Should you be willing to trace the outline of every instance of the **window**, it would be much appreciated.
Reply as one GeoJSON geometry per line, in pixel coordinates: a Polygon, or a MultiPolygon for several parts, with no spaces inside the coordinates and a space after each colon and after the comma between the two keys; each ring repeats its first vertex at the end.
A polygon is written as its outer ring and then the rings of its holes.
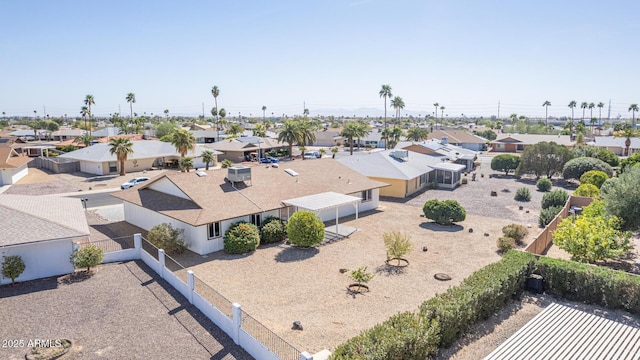
{"type": "Polygon", "coordinates": [[[251,217],[251,223],[259,227],[261,224],[261,214],[252,214],[251,217]]]}
{"type": "Polygon", "coordinates": [[[420,186],[424,184],[425,182],[426,184],[427,178],[427,174],[422,174],[420,177],[419,184],[420,186]]]}
{"type": "Polygon", "coordinates": [[[208,239],[211,239],[221,237],[221,229],[220,222],[216,222],[214,223],[208,224],[208,239]]]}
{"type": "Polygon", "coordinates": [[[372,190],[364,190],[366,191],[362,191],[361,196],[363,202],[369,201],[372,200],[372,190]]]}
{"type": "Polygon", "coordinates": [[[110,173],[117,172],[117,162],[110,162],[108,163],[109,167],[109,171],[110,173]]]}

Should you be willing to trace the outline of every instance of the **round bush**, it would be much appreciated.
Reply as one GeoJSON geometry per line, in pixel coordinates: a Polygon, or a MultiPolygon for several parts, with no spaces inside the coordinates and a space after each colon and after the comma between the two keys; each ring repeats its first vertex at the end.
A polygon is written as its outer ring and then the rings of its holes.
{"type": "Polygon", "coordinates": [[[292,244],[304,247],[309,247],[320,243],[324,238],[324,224],[315,213],[308,211],[296,211],[290,218],[286,226],[288,239],[292,244]]]}
{"type": "Polygon", "coordinates": [[[613,174],[613,170],[611,166],[605,162],[601,160],[595,158],[587,157],[579,157],[581,158],[576,158],[569,161],[564,165],[563,172],[563,177],[566,179],[580,179],[583,174],[591,170],[599,170],[605,172],[610,178],[613,174]]]}
{"type": "Polygon", "coordinates": [[[597,152],[594,157],[595,157],[609,164],[610,166],[615,167],[619,165],[619,158],[613,151],[602,148],[600,148],[597,152]]]}
{"type": "Polygon", "coordinates": [[[517,244],[521,245],[524,238],[528,235],[528,231],[525,226],[517,224],[511,224],[503,227],[502,230],[504,236],[509,238],[513,238],[517,244]]]}
{"type": "Polygon", "coordinates": [[[598,170],[591,170],[581,175],[580,180],[581,184],[590,184],[595,185],[599,189],[602,185],[609,177],[605,172],[598,170]]]}
{"type": "Polygon", "coordinates": [[[517,201],[527,202],[531,200],[531,194],[529,189],[524,187],[522,188],[517,189],[514,199],[517,201]]]}
{"type": "Polygon", "coordinates": [[[226,232],[223,239],[224,241],[224,251],[231,254],[240,254],[250,252],[256,249],[260,242],[259,232],[257,227],[253,224],[241,221],[233,224],[226,232]]]}
{"type": "Polygon", "coordinates": [[[286,229],[284,225],[280,219],[274,218],[274,220],[264,223],[260,231],[261,239],[261,243],[273,243],[283,241],[286,237],[286,229]]]}
{"type": "Polygon", "coordinates": [[[552,183],[550,179],[548,178],[542,178],[537,181],[536,186],[539,191],[546,192],[552,189],[552,183]]]}
{"type": "Polygon", "coordinates": [[[563,206],[552,206],[541,211],[539,217],[539,224],[542,228],[543,227],[547,226],[555,217],[558,213],[562,210],[563,206]]]}
{"type": "Polygon", "coordinates": [[[510,237],[501,237],[497,239],[497,244],[498,250],[502,253],[504,253],[514,248],[516,244],[516,240],[510,237]]]}
{"type": "Polygon", "coordinates": [[[600,190],[595,185],[589,184],[582,184],[574,191],[573,195],[578,196],[588,197],[595,198],[599,197],[600,193],[600,190]]]}
{"type": "Polygon", "coordinates": [[[466,212],[462,206],[456,200],[449,200],[439,201],[436,199],[426,201],[423,207],[423,212],[426,218],[433,220],[438,224],[449,225],[460,221],[464,221],[466,217],[466,212]]]}
{"type": "Polygon", "coordinates": [[[556,206],[563,207],[568,199],[570,194],[564,190],[558,189],[549,192],[544,195],[542,199],[541,204],[542,209],[546,209],[550,207],[554,207],[556,206]]]}

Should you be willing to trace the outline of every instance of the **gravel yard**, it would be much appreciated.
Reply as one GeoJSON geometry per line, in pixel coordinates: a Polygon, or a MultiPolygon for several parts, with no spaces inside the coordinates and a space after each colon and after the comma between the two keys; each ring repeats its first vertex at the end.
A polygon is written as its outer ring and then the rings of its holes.
{"type": "MultiPolygon", "coordinates": [[[[68,276],[43,279],[0,288],[0,315],[2,322],[0,329],[0,340],[17,340],[54,339],[66,338],[73,342],[73,349],[63,358],[70,359],[104,358],[109,359],[178,359],[187,357],[195,359],[252,359],[249,355],[237,345],[183,297],[141,261],[102,265],[94,270],[95,274],[89,278],[77,282],[69,281],[68,276]]],[[[28,349],[24,347],[0,347],[0,359],[24,359],[28,349]]]]}

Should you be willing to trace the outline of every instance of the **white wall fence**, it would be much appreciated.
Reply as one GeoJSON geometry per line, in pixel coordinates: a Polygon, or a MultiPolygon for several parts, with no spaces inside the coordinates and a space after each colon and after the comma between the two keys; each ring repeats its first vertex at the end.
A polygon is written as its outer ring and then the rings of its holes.
{"type": "MultiPolygon", "coordinates": [[[[146,241],[140,234],[134,234],[133,248],[110,251],[105,251],[103,263],[125,261],[140,259],[185,297],[189,301],[247,352],[256,359],[273,360],[312,360],[313,356],[306,352],[301,352],[274,333],[244,311],[239,304],[231,302],[218,293],[204,282],[196,277],[193,271],[185,269],[162,251],[146,241]],[[157,250],[157,258],[152,254],[157,250]],[[211,303],[215,302],[218,307],[211,303]]],[[[99,242],[87,243],[98,245],[99,242]]]]}

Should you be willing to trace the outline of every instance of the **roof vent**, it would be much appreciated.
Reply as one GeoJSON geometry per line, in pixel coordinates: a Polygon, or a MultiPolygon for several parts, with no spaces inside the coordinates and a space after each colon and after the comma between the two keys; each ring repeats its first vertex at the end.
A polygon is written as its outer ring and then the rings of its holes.
{"type": "Polygon", "coordinates": [[[285,172],[294,177],[298,176],[298,173],[291,169],[287,168],[288,169],[284,169],[285,172]]]}
{"type": "Polygon", "coordinates": [[[444,145],[448,144],[448,137],[444,136],[441,139],[441,144],[446,144],[444,145]]]}
{"type": "Polygon", "coordinates": [[[207,176],[207,173],[203,171],[197,171],[196,174],[198,177],[203,177],[207,176]]]}
{"type": "Polygon", "coordinates": [[[389,155],[391,157],[398,160],[405,161],[408,159],[408,150],[398,150],[394,151],[391,151],[389,155]]]}
{"type": "Polygon", "coordinates": [[[251,180],[251,168],[247,166],[233,166],[228,168],[228,173],[227,177],[230,182],[241,182],[251,180]]]}

